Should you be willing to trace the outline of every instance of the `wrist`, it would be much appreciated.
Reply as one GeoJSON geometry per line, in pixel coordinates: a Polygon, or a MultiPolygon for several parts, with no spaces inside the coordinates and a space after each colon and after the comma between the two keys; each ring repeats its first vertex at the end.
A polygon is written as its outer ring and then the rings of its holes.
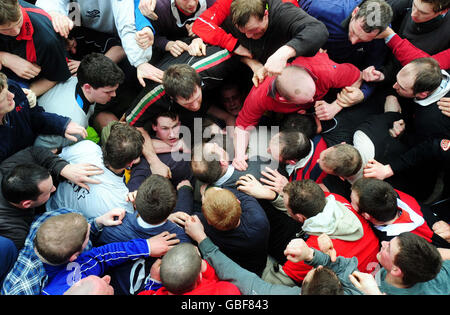
{"type": "Polygon", "coordinates": [[[314,257],[314,249],[309,247],[308,248],[308,254],[306,258],[305,257],[305,261],[312,261],[314,257]]]}
{"type": "Polygon", "coordinates": [[[385,166],[385,175],[386,177],[384,178],[390,177],[394,175],[394,173],[390,165],[388,164],[386,165],[385,166]]]}

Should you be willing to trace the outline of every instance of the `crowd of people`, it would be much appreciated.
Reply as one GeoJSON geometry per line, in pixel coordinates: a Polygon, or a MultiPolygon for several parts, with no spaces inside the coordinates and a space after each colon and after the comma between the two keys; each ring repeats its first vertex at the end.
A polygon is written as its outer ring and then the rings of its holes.
{"type": "Polygon", "coordinates": [[[450,87],[450,0],[75,0],[1,0],[0,7],[0,286],[2,295],[227,295],[450,295],[450,87]]]}

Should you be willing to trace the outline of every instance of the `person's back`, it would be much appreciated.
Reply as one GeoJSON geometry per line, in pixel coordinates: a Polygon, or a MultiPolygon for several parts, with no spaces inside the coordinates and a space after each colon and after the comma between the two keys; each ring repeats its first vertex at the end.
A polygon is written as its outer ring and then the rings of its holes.
{"type": "MultiPolygon", "coordinates": [[[[320,187],[310,180],[298,182],[292,182],[285,186],[284,192],[286,208],[293,213],[296,218],[303,217],[303,230],[307,235],[306,243],[310,247],[318,249],[318,238],[320,234],[325,233],[332,239],[337,255],[349,258],[354,257],[358,257],[358,269],[368,273],[377,267],[376,255],[379,247],[378,241],[369,224],[356,212],[348,201],[342,197],[338,195],[320,192],[320,187]],[[309,209],[313,203],[315,210],[309,214],[304,210],[307,204],[309,209]],[[302,212],[306,214],[299,214],[302,212]]],[[[311,268],[303,262],[297,263],[287,261],[283,266],[283,271],[296,282],[301,282],[311,268]]]]}
{"type": "Polygon", "coordinates": [[[56,192],[51,198],[47,204],[47,210],[56,209],[62,207],[66,207],[82,211],[87,218],[96,217],[105,213],[114,208],[120,207],[131,213],[134,212],[133,206],[125,200],[129,191],[124,182],[123,175],[125,168],[133,164],[142,154],[143,138],[139,131],[135,128],[124,124],[115,124],[112,129],[110,135],[102,148],[91,141],[87,140],[78,143],[72,146],[65,147],[60,155],[64,159],[72,163],[91,163],[103,169],[104,173],[95,177],[100,180],[102,184],[94,185],[88,190],[68,182],[59,186],[56,192]]]}
{"type": "MultiPolygon", "coordinates": [[[[124,242],[139,238],[149,238],[159,234],[165,231],[176,234],[181,243],[192,241],[185,233],[181,227],[166,219],[175,207],[176,201],[176,193],[171,183],[168,179],[158,175],[152,175],[142,183],[137,192],[135,201],[136,213],[127,213],[123,219],[121,225],[110,227],[104,227],[100,234],[93,242],[97,245],[103,245],[115,242],[124,242]]],[[[150,257],[126,263],[111,270],[111,284],[114,288],[117,294],[134,294],[142,290],[145,284],[145,280],[150,272],[150,268],[156,259],[150,257]]]]}
{"type": "Polygon", "coordinates": [[[373,178],[362,178],[353,183],[351,198],[353,208],[364,217],[367,221],[371,222],[374,231],[380,241],[388,241],[403,232],[411,232],[425,239],[429,242],[438,247],[448,248],[450,244],[438,235],[434,233],[431,227],[439,220],[426,205],[419,204],[415,198],[410,195],[395,189],[388,182],[373,178]]]}
{"type": "Polygon", "coordinates": [[[266,265],[270,227],[269,222],[264,211],[259,204],[254,198],[236,190],[231,188],[222,189],[214,188],[210,188],[205,192],[202,207],[202,214],[198,215],[205,227],[205,232],[222,251],[229,257],[244,268],[259,275],[261,275],[266,265]]]}
{"type": "Polygon", "coordinates": [[[64,148],[60,155],[60,157],[72,163],[91,163],[102,169],[104,173],[93,177],[101,182],[101,184],[91,185],[89,190],[78,186],[70,182],[61,183],[46,205],[47,212],[58,208],[65,207],[82,211],[84,215],[88,218],[99,216],[112,209],[118,207],[123,208],[130,213],[134,211],[132,205],[124,199],[129,192],[124,182],[123,177],[114,173],[105,166],[102,159],[102,154],[101,147],[89,140],[84,140],[74,145],[64,148]]]}

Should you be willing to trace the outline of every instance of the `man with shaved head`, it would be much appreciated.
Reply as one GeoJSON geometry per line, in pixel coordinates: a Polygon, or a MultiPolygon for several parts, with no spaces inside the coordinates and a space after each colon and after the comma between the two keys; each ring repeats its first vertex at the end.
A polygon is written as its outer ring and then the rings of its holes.
{"type": "Polygon", "coordinates": [[[324,120],[329,120],[345,106],[350,106],[355,104],[340,104],[337,100],[330,105],[322,100],[329,90],[354,86],[360,87],[361,81],[361,72],[353,65],[348,63],[338,64],[331,60],[326,52],[321,51],[312,57],[298,57],[282,71],[280,75],[275,77],[271,76],[266,78],[258,87],[253,87],[245,101],[243,107],[236,120],[236,124],[234,141],[236,155],[233,161],[233,166],[239,170],[245,170],[247,166],[245,155],[249,139],[249,129],[257,125],[260,119],[266,111],[272,111],[280,113],[304,113],[313,106],[319,119],[324,120]],[[330,116],[331,111],[335,114],[330,116]]]}

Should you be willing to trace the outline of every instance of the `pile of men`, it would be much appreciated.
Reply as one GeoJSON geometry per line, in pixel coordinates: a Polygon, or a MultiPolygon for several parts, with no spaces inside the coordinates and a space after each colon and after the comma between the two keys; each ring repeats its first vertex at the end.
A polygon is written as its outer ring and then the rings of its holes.
{"type": "Polygon", "coordinates": [[[450,294],[450,176],[450,25],[450,0],[103,0],[51,1],[1,0],[0,7],[0,291],[3,295],[107,295],[273,295],[450,294]]]}

